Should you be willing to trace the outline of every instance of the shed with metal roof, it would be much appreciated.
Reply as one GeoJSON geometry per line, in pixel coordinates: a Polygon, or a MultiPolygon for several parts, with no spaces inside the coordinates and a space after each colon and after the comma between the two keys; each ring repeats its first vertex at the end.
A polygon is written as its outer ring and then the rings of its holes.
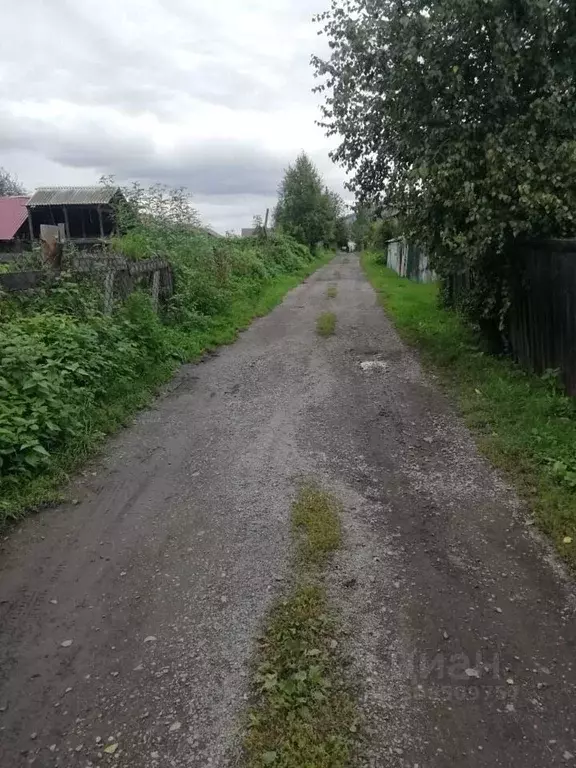
{"type": "Polygon", "coordinates": [[[100,186],[66,187],[45,187],[37,188],[27,204],[29,208],[49,206],[98,205],[111,205],[117,196],[122,195],[120,187],[98,185],[100,186]]]}
{"type": "Polygon", "coordinates": [[[36,190],[27,203],[29,228],[34,240],[39,238],[41,225],[63,225],[67,239],[72,240],[79,244],[89,245],[111,236],[115,229],[115,207],[124,197],[120,188],[116,186],[99,185],[82,187],[43,187],[36,190]]]}

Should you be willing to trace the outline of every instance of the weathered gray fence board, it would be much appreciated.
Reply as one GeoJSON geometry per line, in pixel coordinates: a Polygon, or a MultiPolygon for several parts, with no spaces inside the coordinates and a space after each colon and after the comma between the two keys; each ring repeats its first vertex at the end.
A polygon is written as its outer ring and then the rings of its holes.
{"type": "Polygon", "coordinates": [[[429,268],[428,255],[425,250],[418,246],[410,243],[403,239],[394,239],[387,242],[387,265],[401,276],[406,277],[416,282],[421,282],[425,283],[432,282],[437,278],[434,272],[429,268]]]}
{"type": "Polygon", "coordinates": [[[576,240],[553,240],[531,245],[519,250],[516,261],[516,276],[507,324],[507,337],[512,355],[525,368],[539,374],[549,369],[558,369],[567,391],[571,394],[576,394],[576,240]]]}
{"type": "Polygon", "coordinates": [[[7,292],[22,292],[34,289],[49,282],[51,278],[51,274],[44,271],[24,271],[22,272],[15,272],[0,274],[0,288],[7,292]]]}
{"type": "MultiPolygon", "coordinates": [[[[567,392],[576,396],[576,239],[564,240],[546,240],[519,247],[514,257],[513,281],[510,307],[506,319],[506,327],[502,337],[502,344],[522,367],[537,374],[542,374],[548,370],[558,370],[567,392]]],[[[466,271],[450,276],[448,285],[454,307],[460,305],[473,281],[473,275],[466,271]]]]}
{"type": "MultiPolygon", "coordinates": [[[[104,312],[108,314],[113,311],[115,291],[123,298],[133,292],[136,281],[147,276],[151,276],[150,286],[154,307],[158,307],[160,297],[169,297],[173,291],[173,278],[171,265],[167,260],[159,257],[138,261],[130,261],[119,255],[109,254],[99,255],[82,255],[74,257],[71,272],[79,278],[84,278],[93,275],[102,281],[104,312]]],[[[46,271],[29,271],[0,274],[0,288],[7,292],[21,292],[33,290],[52,281],[58,273],[46,271]]]]}

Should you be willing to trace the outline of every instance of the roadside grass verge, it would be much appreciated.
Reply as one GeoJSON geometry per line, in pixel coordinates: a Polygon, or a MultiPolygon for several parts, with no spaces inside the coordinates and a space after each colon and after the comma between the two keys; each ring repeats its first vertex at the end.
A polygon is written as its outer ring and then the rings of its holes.
{"type": "Polygon", "coordinates": [[[332,312],[324,312],[318,316],[316,323],[316,330],[319,335],[326,337],[331,335],[335,332],[336,322],[336,315],[332,312]]]}
{"type": "Polygon", "coordinates": [[[525,372],[510,359],[492,356],[484,351],[478,338],[456,313],[442,309],[438,303],[438,286],[413,283],[377,263],[378,254],[363,253],[361,262],[386,311],[405,340],[418,347],[423,363],[434,371],[456,402],[481,451],[499,468],[504,471],[527,503],[538,527],[552,539],[559,553],[572,567],[576,567],[576,401],[561,392],[553,375],[538,376],[525,372]]]}
{"type": "Polygon", "coordinates": [[[341,544],[339,504],[333,496],[311,485],[305,485],[292,506],[292,520],[296,541],[295,578],[289,594],[272,609],[266,630],[260,644],[258,664],[254,678],[254,703],[250,711],[248,729],[244,744],[244,764],[249,768],[261,768],[272,765],[278,768],[343,768],[351,764],[358,727],[358,717],[355,699],[350,690],[337,638],[339,633],[336,619],[331,613],[323,581],[323,574],[331,556],[341,544]]]}
{"type": "Polygon", "coordinates": [[[224,311],[206,319],[201,325],[184,330],[176,325],[165,325],[145,308],[143,317],[139,317],[135,327],[149,335],[159,347],[152,356],[143,351],[143,363],[138,371],[132,371],[122,380],[107,387],[104,396],[81,410],[77,426],[63,444],[51,451],[49,463],[34,475],[0,475],[0,530],[31,512],[66,500],[65,485],[71,473],[76,471],[101,448],[106,437],[128,423],[139,410],[151,402],[182,362],[191,362],[221,345],[234,342],[239,332],[247,328],[254,318],[265,315],[278,305],[286,294],[317,269],[330,261],[334,254],[330,252],[320,252],[316,257],[289,274],[283,273],[268,279],[260,285],[258,290],[236,295],[224,311]]]}
{"type": "Polygon", "coordinates": [[[338,289],[336,285],[329,285],[327,289],[326,294],[327,298],[336,298],[338,293],[338,289]]]}

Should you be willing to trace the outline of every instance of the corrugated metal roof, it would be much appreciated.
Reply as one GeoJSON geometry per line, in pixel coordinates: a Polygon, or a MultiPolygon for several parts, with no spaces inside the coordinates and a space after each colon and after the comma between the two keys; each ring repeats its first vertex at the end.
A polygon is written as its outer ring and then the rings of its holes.
{"type": "Polygon", "coordinates": [[[26,205],[29,199],[27,196],[16,196],[12,197],[0,197],[0,241],[7,241],[13,239],[19,229],[26,220],[27,216],[27,210],[26,205]]]}
{"type": "Polygon", "coordinates": [[[79,187],[52,187],[38,188],[28,202],[28,207],[67,205],[75,205],[108,204],[119,191],[119,187],[109,187],[101,186],[79,187]]]}
{"type": "Polygon", "coordinates": [[[211,227],[209,226],[204,226],[200,228],[200,231],[204,232],[209,235],[216,238],[220,238],[221,237],[220,233],[219,233],[211,227]]]}

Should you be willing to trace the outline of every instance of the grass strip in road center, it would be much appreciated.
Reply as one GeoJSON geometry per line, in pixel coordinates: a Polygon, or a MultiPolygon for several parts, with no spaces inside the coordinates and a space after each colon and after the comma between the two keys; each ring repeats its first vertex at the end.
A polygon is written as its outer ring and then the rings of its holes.
{"type": "Polygon", "coordinates": [[[271,612],[266,630],[260,644],[258,664],[254,678],[255,701],[251,710],[244,754],[246,768],[263,768],[270,765],[279,768],[301,768],[308,765],[317,768],[343,768],[351,764],[358,726],[356,703],[346,679],[345,662],[339,649],[338,624],[329,607],[324,582],[325,571],[331,556],[340,545],[342,536],[338,512],[340,504],[333,496],[311,485],[306,485],[301,490],[292,508],[292,522],[297,545],[294,582],[288,594],[276,604],[271,612]]]}
{"type": "Polygon", "coordinates": [[[341,544],[342,536],[340,521],[338,512],[340,505],[332,495],[311,485],[306,485],[301,488],[299,495],[292,507],[292,522],[298,542],[299,559],[308,570],[313,566],[323,565],[330,554],[337,550],[341,544]]]}
{"type": "Polygon", "coordinates": [[[326,294],[328,298],[336,298],[336,297],[338,293],[338,289],[336,285],[332,284],[333,285],[329,285],[327,289],[326,294]]]}
{"type": "Polygon", "coordinates": [[[574,452],[576,441],[576,399],[567,397],[560,389],[555,377],[549,374],[542,377],[524,371],[509,358],[492,356],[483,350],[479,339],[457,313],[441,308],[438,301],[438,285],[419,284],[399,276],[381,264],[377,254],[366,252],[361,255],[362,265],[370,281],[379,294],[382,304],[405,340],[418,346],[423,363],[431,367],[454,398],[479,447],[495,465],[505,471],[532,510],[536,524],[552,538],[560,555],[576,569],[576,458],[574,452]]]}
{"type": "Polygon", "coordinates": [[[317,333],[322,336],[329,336],[334,333],[336,324],[336,315],[332,312],[324,312],[317,317],[316,327],[317,333]]]}

